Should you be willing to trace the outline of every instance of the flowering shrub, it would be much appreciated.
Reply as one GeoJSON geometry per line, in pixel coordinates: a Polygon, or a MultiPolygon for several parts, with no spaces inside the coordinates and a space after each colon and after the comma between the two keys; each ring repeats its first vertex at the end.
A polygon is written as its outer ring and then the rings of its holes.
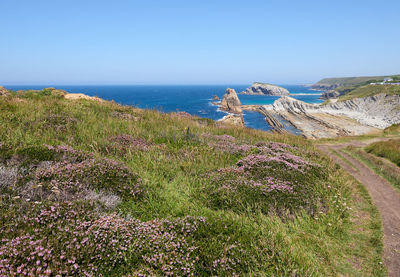
{"type": "MultiPolygon", "coordinates": [[[[186,217],[174,220],[163,219],[144,222],[136,219],[124,218],[114,213],[97,216],[91,209],[90,204],[78,203],[54,204],[44,205],[31,205],[24,215],[15,218],[12,212],[0,216],[2,222],[11,224],[5,224],[0,244],[0,276],[7,276],[30,275],[37,276],[68,276],[72,275],[95,276],[107,276],[116,272],[136,275],[193,275],[195,271],[205,266],[199,263],[199,249],[194,238],[198,236],[202,237],[205,230],[209,228],[204,218],[186,217]],[[196,234],[201,226],[202,234],[196,234]]],[[[239,244],[226,244],[224,251],[212,257],[213,263],[206,266],[211,272],[232,272],[241,261],[233,255],[239,250],[239,244]]],[[[24,204],[18,203],[20,212],[24,204]]]]}
{"type": "Polygon", "coordinates": [[[206,133],[202,135],[203,139],[207,142],[208,146],[216,150],[229,153],[232,154],[244,154],[255,148],[254,146],[246,144],[237,144],[235,138],[229,135],[223,134],[225,135],[214,135],[206,133]]]}
{"type": "Polygon", "coordinates": [[[43,124],[43,127],[46,128],[53,129],[57,132],[65,132],[66,130],[73,129],[75,128],[78,121],[75,117],[66,113],[61,113],[53,114],[55,113],[51,113],[40,119],[36,122],[43,124]]]}
{"type": "MultiPolygon", "coordinates": [[[[320,167],[303,158],[292,153],[299,149],[282,143],[264,143],[253,145],[246,145],[246,150],[241,153],[252,153],[239,160],[235,167],[220,169],[209,175],[209,179],[202,191],[207,195],[208,205],[214,208],[231,209],[235,211],[242,212],[249,209],[266,213],[274,212],[279,215],[284,215],[288,212],[293,213],[301,209],[314,213],[323,202],[320,183],[326,180],[327,176],[320,167]]],[[[218,139],[219,146],[235,149],[231,139],[218,139]]],[[[236,145],[237,149],[243,145],[236,145]]]]}
{"type": "MultiPolygon", "coordinates": [[[[36,201],[51,200],[58,200],[67,201],[77,199],[85,199],[88,193],[96,191],[100,194],[107,191],[110,197],[98,197],[98,200],[108,200],[106,201],[99,201],[106,203],[110,198],[121,197],[135,197],[141,194],[143,191],[140,178],[122,163],[107,158],[97,159],[90,153],[74,149],[68,146],[52,146],[46,145],[42,147],[27,147],[19,150],[16,156],[20,157],[20,164],[14,165],[13,174],[14,182],[17,186],[13,188],[13,193],[24,198],[36,201]]],[[[10,178],[4,172],[4,178],[10,178]]],[[[118,202],[118,199],[113,199],[113,203],[118,202]]]]}
{"type": "Polygon", "coordinates": [[[38,188],[48,192],[53,192],[57,194],[77,194],[78,192],[88,188],[108,191],[124,197],[135,196],[141,193],[140,180],[138,176],[134,174],[125,166],[113,160],[104,158],[100,160],[90,159],[77,163],[72,163],[67,161],[61,162],[57,162],[47,167],[40,168],[36,171],[34,180],[38,188]]]}
{"type": "Polygon", "coordinates": [[[114,136],[110,138],[110,142],[111,140],[117,148],[121,150],[126,149],[124,150],[131,149],[145,151],[147,151],[151,146],[151,144],[144,140],[139,138],[134,138],[130,135],[126,134],[119,134],[121,135],[114,136]]]}

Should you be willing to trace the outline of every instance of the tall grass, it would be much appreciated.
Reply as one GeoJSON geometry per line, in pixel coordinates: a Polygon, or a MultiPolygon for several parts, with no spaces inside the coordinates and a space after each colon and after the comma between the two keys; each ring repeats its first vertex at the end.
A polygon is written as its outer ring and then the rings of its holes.
{"type": "Polygon", "coordinates": [[[300,137],[288,135],[277,135],[251,129],[236,127],[179,113],[166,114],[151,110],[143,110],[111,103],[85,100],[69,101],[47,90],[14,93],[11,97],[0,97],[0,176],[1,184],[0,219],[0,272],[5,275],[16,273],[80,275],[89,274],[110,276],[165,275],[169,274],[205,276],[213,275],[322,276],[384,276],[385,270],[381,265],[381,229],[376,215],[366,193],[348,176],[313,148],[312,143],[300,137]]]}
{"type": "Polygon", "coordinates": [[[396,164],[398,166],[400,166],[400,139],[391,139],[393,140],[386,141],[382,141],[373,143],[365,147],[365,151],[372,154],[376,155],[376,156],[385,158],[396,164]]]}

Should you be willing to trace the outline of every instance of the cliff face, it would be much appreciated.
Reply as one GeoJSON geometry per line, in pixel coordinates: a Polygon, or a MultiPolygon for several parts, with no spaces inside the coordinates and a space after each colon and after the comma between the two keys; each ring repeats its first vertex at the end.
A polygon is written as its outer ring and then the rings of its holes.
{"type": "Polygon", "coordinates": [[[265,106],[268,110],[285,111],[296,113],[305,113],[309,114],[320,113],[324,113],[339,116],[345,116],[354,119],[363,125],[383,129],[393,124],[400,122],[400,111],[399,107],[400,103],[400,95],[393,95],[379,94],[374,96],[362,98],[358,98],[346,101],[331,103],[326,105],[310,104],[300,101],[290,97],[283,97],[274,102],[274,104],[265,106]]]}
{"type": "Polygon", "coordinates": [[[220,105],[220,109],[225,111],[234,113],[238,114],[242,114],[241,103],[234,89],[227,88],[226,93],[223,98],[220,105]]]}
{"type": "Polygon", "coordinates": [[[400,123],[400,95],[395,95],[379,94],[373,96],[332,103],[325,105],[305,103],[290,97],[282,97],[274,102],[272,105],[265,105],[264,108],[272,116],[276,118],[282,118],[298,129],[302,131],[303,135],[309,138],[317,138],[332,137],[348,135],[359,135],[371,133],[387,127],[393,124],[400,123]]]}
{"type": "Polygon", "coordinates": [[[8,95],[9,94],[8,90],[1,86],[0,87],[0,96],[4,95],[8,95]]]}
{"type": "Polygon", "coordinates": [[[264,83],[254,82],[251,87],[247,88],[246,91],[243,91],[242,94],[257,95],[265,95],[280,96],[289,95],[289,91],[285,88],[274,85],[264,83]]]}
{"type": "Polygon", "coordinates": [[[317,84],[319,83],[312,85],[311,88],[317,90],[326,91],[333,90],[341,86],[341,84],[317,84]]]}
{"type": "Polygon", "coordinates": [[[334,90],[331,90],[323,92],[320,98],[325,100],[339,97],[340,95],[340,93],[334,90]]]}

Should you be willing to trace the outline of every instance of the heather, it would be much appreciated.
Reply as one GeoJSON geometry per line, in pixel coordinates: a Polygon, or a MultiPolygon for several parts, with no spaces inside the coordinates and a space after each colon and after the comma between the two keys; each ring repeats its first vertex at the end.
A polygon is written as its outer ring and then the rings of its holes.
{"type": "Polygon", "coordinates": [[[231,126],[179,112],[168,114],[119,105],[112,102],[98,102],[86,100],[70,101],[52,90],[15,92],[0,98],[0,276],[167,276],[244,276],[248,275],[289,276],[379,276],[384,272],[373,252],[380,247],[374,243],[370,230],[372,213],[370,200],[360,192],[358,185],[320,153],[315,150],[310,142],[296,136],[270,134],[255,130],[231,126]]]}

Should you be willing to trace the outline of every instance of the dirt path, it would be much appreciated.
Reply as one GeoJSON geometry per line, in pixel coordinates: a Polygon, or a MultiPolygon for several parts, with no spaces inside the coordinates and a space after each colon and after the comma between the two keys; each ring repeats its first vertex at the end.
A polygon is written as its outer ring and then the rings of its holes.
{"type": "Polygon", "coordinates": [[[328,144],[318,145],[317,147],[323,151],[344,169],[352,175],[368,189],[374,203],[378,209],[382,218],[384,237],[384,259],[390,277],[400,277],[400,193],[393,188],[388,182],[376,174],[366,166],[346,153],[340,152],[340,153],[352,166],[347,163],[332,153],[331,149],[338,151],[350,145],[360,147],[373,142],[372,140],[363,142],[359,141],[355,141],[341,144],[328,144]]]}

